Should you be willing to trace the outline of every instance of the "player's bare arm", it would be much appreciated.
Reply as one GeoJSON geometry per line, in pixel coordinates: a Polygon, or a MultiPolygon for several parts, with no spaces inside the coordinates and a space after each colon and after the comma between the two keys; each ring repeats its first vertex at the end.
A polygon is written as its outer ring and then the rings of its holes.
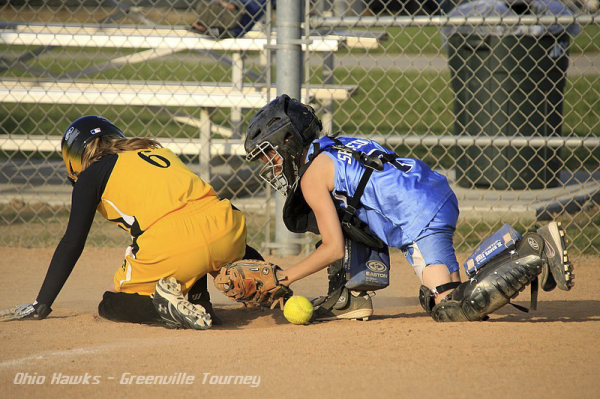
{"type": "Polygon", "coordinates": [[[304,175],[300,183],[304,198],[315,214],[322,240],[322,244],[309,256],[297,264],[288,269],[284,273],[288,278],[287,285],[318,271],[344,256],[344,241],[341,227],[334,204],[329,193],[333,190],[334,166],[332,161],[326,154],[320,154],[313,162],[304,175]]]}

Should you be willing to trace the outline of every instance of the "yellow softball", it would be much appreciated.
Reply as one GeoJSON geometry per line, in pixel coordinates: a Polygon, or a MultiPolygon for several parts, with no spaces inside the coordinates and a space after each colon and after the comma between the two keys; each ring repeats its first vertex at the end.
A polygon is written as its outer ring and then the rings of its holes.
{"type": "Polygon", "coordinates": [[[283,312],[285,317],[290,323],[295,324],[307,324],[310,320],[312,316],[313,312],[313,307],[310,301],[306,298],[302,296],[296,295],[288,299],[284,306],[283,312]]]}

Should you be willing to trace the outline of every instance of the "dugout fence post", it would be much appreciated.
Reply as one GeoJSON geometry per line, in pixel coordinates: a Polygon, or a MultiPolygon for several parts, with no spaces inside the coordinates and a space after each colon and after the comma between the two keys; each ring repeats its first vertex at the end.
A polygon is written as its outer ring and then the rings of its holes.
{"type": "MultiPolygon", "coordinates": [[[[302,1],[296,0],[277,0],[277,7],[276,68],[276,83],[278,95],[287,94],[294,99],[301,99],[301,92],[303,60],[301,35],[302,7],[302,1]]],[[[279,256],[296,255],[301,251],[301,243],[302,235],[289,232],[284,223],[282,217],[285,200],[283,196],[276,194],[276,212],[274,253],[279,256]]]]}

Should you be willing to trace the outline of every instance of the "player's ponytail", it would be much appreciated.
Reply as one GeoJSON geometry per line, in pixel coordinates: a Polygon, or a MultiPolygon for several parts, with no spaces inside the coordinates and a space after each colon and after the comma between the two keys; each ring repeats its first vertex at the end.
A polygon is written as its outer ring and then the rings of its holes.
{"type": "Polygon", "coordinates": [[[90,142],[87,146],[83,155],[82,166],[82,171],[89,166],[89,165],[105,156],[127,151],[156,148],[160,148],[163,146],[158,142],[148,138],[123,138],[111,136],[102,136],[90,142]]]}

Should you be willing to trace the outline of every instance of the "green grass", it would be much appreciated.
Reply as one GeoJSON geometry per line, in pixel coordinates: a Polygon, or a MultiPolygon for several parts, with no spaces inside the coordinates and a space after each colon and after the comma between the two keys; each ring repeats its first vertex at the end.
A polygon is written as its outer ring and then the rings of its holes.
{"type": "MultiPolygon", "coordinates": [[[[376,55],[386,54],[390,55],[397,54],[415,55],[420,54],[433,55],[437,54],[446,55],[446,50],[442,47],[441,30],[436,26],[416,26],[408,27],[371,28],[367,30],[375,32],[387,31],[387,39],[382,41],[376,49],[354,49],[342,48],[338,53],[371,54],[376,55]]],[[[586,25],[581,28],[581,32],[571,40],[570,51],[571,55],[600,53],[600,25],[586,25]]],[[[71,49],[67,51],[89,58],[100,55],[98,61],[130,54],[135,50],[127,49],[109,49],[84,48],[80,49],[71,49]]],[[[0,52],[9,51],[26,51],[29,47],[21,46],[12,46],[0,45],[0,52]]],[[[169,76],[170,71],[179,68],[175,63],[167,61],[165,70],[158,73],[162,76],[169,76]]],[[[364,31],[367,29],[358,27],[357,31],[364,31]]],[[[63,71],[53,69],[54,73],[63,71]]],[[[196,66],[202,68],[201,63],[196,66]]]]}
{"type": "Polygon", "coordinates": [[[375,51],[387,54],[397,54],[401,53],[410,54],[436,54],[440,53],[445,54],[445,52],[442,48],[442,44],[440,30],[438,27],[410,27],[406,28],[396,27],[392,27],[387,30],[389,39],[382,44],[381,48],[375,51]]]}
{"type": "MultiPolygon", "coordinates": [[[[335,105],[334,128],[349,134],[370,135],[374,134],[391,135],[421,134],[434,135],[453,134],[454,115],[452,109],[454,94],[449,84],[450,74],[431,71],[411,71],[351,68],[336,68],[335,83],[358,85],[358,95],[335,105]]],[[[133,135],[159,137],[199,137],[197,129],[173,121],[167,113],[144,107],[81,106],[77,105],[47,105],[35,106],[3,103],[0,107],[0,134],[15,134],[54,135],[58,138],[71,121],[84,114],[102,114],[133,135]]],[[[19,246],[54,246],[65,231],[68,210],[50,208],[42,204],[28,208],[12,204],[0,209],[0,244],[19,246]]],[[[230,80],[230,68],[205,59],[200,62],[172,57],[89,75],[85,79],[112,80],[155,80],[211,82],[230,80]]],[[[563,134],[579,136],[600,135],[600,76],[588,75],[568,78],[565,96],[563,134]]],[[[437,28],[389,29],[389,38],[377,52],[391,54],[438,54],[441,50],[437,28]]],[[[596,206],[573,216],[559,216],[573,240],[573,246],[578,252],[598,254],[600,246],[600,210],[596,206]]],[[[86,49],[65,51],[56,58],[51,52],[30,65],[59,73],[100,64],[117,55],[125,55],[128,51],[86,49]]],[[[501,224],[478,221],[460,221],[456,237],[462,252],[471,250],[501,224]]],[[[397,147],[399,153],[423,159],[435,167],[452,167],[455,159],[450,148],[397,147]]],[[[125,246],[130,238],[98,217],[90,234],[89,246],[125,246]]],[[[600,150],[564,150],[560,153],[568,168],[575,170],[586,168],[595,172],[599,169],[600,150]]],[[[599,26],[589,26],[576,39],[571,49],[572,54],[598,52],[600,33],[599,26]]],[[[265,237],[263,216],[249,215],[249,234],[252,245],[260,246],[265,237]]],[[[216,123],[228,125],[229,110],[212,110],[211,119],[216,123]]],[[[0,73],[0,78],[34,77],[21,68],[15,68],[8,72],[0,73]]],[[[516,220],[515,227],[520,231],[531,229],[535,221],[516,220]]],[[[321,82],[322,70],[314,68],[311,80],[314,84],[321,82]]],[[[199,117],[199,110],[182,108],[172,110],[199,117]]],[[[19,156],[48,157],[37,154],[3,154],[0,158],[19,156]]],[[[245,127],[255,110],[246,110],[244,114],[245,127]]]]}
{"type": "MultiPolygon", "coordinates": [[[[449,84],[450,74],[433,71],[410,71],[355,68],[351,69],[337,68],[335,72],[335,81],[340,84],[355,85],[359,87],[358,94],[346,101],[337,104],[334,121],[336,131],[369,136],[373,134],[392,135],[424,134],[429,135],[450,135],[454,133],[453,92],[449,84]]],[[[168,113],[145,107],[125,107],[70,105],[45,105],[5,104],[0,107],[1,133],[51,135],[60,136],[71,121],[84,114],[101,114],[133,134],[138,136],[198,138],[198,129],[173,121],[168,113]]],[[[568,78],[565,96],[563,134],[578,136],[600,135],[600,116],[597,110],[600,103],[600,76],[584,75],[568,78]]],[[[182,81],[189,78],[189,74],[196,64],[189,62],[167,62],[167,67],[156,60],[141,67],[134,65],[92,76],[98,79],[126,79],[141,80],[148,78],[162,80],[161,76],[150,72],[164,69],[170,70],[169,80],[182,81]]],[[[431,152],[424,148],[412,148],[395,148],[400,152],[422,158],[436,165],[447,167],[453,164],[454,158],[447,148],[434,148],[431,152]]],[[[596,149],[592,154],[586,149],[569,150],[563,149],[563,157],[570,167],[577,169],[584,165],[592,169],[597,168],[600,151],[596,149]]],[[[228,76],[220,65],[207,63],[195,71],[194,77],[200,81],[223,80],[228,76]]],[[[214,109],[210,115],[213,122],[224,125],[228,124],[230,110],[214,109]]],[[[172,110],[199,118],[199,109],[182,108],[172,110]]],[[[311,73],[313,85],[321,82],[322,71],[314,68],[311,73]]],[[[68,60],[55,61],[56,70],[70,67],[68,60]]],[[[254,110],[246,110],[244,115],[245,126],[250,119],[254,110]]]]}
{"type": "MultiPolygon", "coordinates": [[[[57,245],[65,230],[69,215],[69,209],[62,206],[51,206],[41,203],[27,205],[13,199],[10,204],[0,205],[0,245],[29,248],[36,247],[52,247],[57,245]]],[[[131,239],[123,230],[116,228],[109,222],[98,216],[94,221],[87,241],[88,245],[100,247],[105,246],[116,246],[123,247],[131,243],[131,239]]]]}
{"type": "MultiPolygon", "coordinates": [[[[57,245],[65,232],[69,216],[69,208],[62,206],[52,206],[43,203],[31,204],[27,205],[19,201],[14,200],[9,204],[0,204],[0,245],[5,246],[29,248],[48,247],[53,247],[57,245]]],[[[97,214],[92,226],[85,246],[100,247],[124,247],[131,244],[131,238],[128,234],[113,223],[107,221],[97,214]]],[[[259,249],[265,241],[265,226],[266,220],[264,214],[244,212],[247,220],[248,240],[250,244],[259,249]]],[[[271,218],[271,232],[274,233],[275,219],[271,218]]]]}
{"type": "Polygon", "coordinates": [[[370,70],[355,69],[351,70],[338,68],[334,74],[341,84],[359,85],[359,94],[342,104],[336,112],[336,123],[343,132],[359,134],[435,134],[439,135],[447,134],[454,118],[450,106],[452,102],[453,94],[449,84],[449,77],[433,71],[422,71],[424,72],[374,69],[370,70]]]}
{"type": "MultiPolygon", "coordinates": [[[[90,114],[96,114],[104,116],[131,134],[137,136],[164,137],[180,137],[199,138],[199,132],[196,128],[173,121],[172,117],[166,112],[159,112],[149,107],[125,107],[74,105],[44,105],[32,106],[28,104],[1,104],[0,109],[0,119],[2,123],[0,134],[13,134],[52,135],[61,136],[72,121],[83,115],[90,114]]],[[[222,111],[213,111],[213,122],[224,122],[230,113],[222,111]]],[[[200,118],[200,110],[188,109],[175,109],[178,111],[194,117],[200,118]]]]}
{"type": "MultiPolygon", "coordinates": [[[[0,205],[0,245],[26,248],[39,247],[55,247],[64,233],[68,219],[68,209],[63,207],[53,207],[43,204],[28,206],[14,202],[11,205],[0,205]]],[[[556,220],[561,221],[566,230],[570,248],[574,253],[600,255],[600,207],[596,205],[588,207],[582,212],[572,215],[556,215],[556,220]]],[[[484,239],[499,228],[507,221],[519,232],[533,231],[545,223],[521,218],[504,218],[500,221],[460,218],[455,235],[456,251],[470,253],[484,239]]],[[[130,244],[130,237],[123,231],[101,217],[96,216],[86,244],[93,247],[124,247],[130,244]]],[[[265,241],[265,217],[261,214],[246,213],[248,224],[248,239],[250,244],[260,249],[265,241]]],[[[275,219],[271,217],[271,241],[274,241],[275,219]]],[[[318,237],[313,237],[315,242],[318,237]]]]}
{"type": "MultiPolygon", "coordinates": [[[[419,72],[415,71],[353,70],[337,69],[336,74],[337,81],[343,84],[358,84],[360,88],[358,95],[336,107],[335,120],[336,130],[342,131],[348,134],[369,135],[375,134],[392,135],[426,134],[435,135],[452,135],[454,131],[453,92],[449,84],[449,75],[428,71],[419,72]]],[[[587,75],[569,78],[565,94],[563,134],[577,136],[600,135],[600,116],[597,109],[600,104],[600,77],[587,75]]],[[[578,149],[574,151],[566,148],[561,150],[563,158],[569,167],[578,169],[584,164],[592,170],[599,167],[600,150],[578,149]]],[[[422,158],[433,165],[450,166],[455,162],[450,150],[443,148],[434,148],[431,152],[424,148],[402,148],[395,148],[401,153],[422,158]]],[[[320,76],[317,70],[316,76],[320,76]]]]}
{"type": "MultiPolygon", "coordinates": [[[[587,254],[600,255],[600,206],[588,204],[587,208],[580,212],[575,214],[569,214],[553,215],[554,219],[561,222],[567,233],[568,244],[571,251],[582,254],[587,254]]],[[[475,219],[461,218],[457,226],[457,230],[455,236],[456,249],[460,252],[470,252],[493,232],[497,230],[506,222],[510,224],[518,231],[522,233],[529,231],[534,231],[547,222],[525,219],[512,218],[514,219],[505,218],[501,221],[483,221],[479,218],[475,219]]]]}
{"type": "Polygon", "coordinates": [[[570,49],[571,54],[591,54],[600,52],[600,25],[586,25],[582,30],[580,34],[576,36],[570,49]]]}

